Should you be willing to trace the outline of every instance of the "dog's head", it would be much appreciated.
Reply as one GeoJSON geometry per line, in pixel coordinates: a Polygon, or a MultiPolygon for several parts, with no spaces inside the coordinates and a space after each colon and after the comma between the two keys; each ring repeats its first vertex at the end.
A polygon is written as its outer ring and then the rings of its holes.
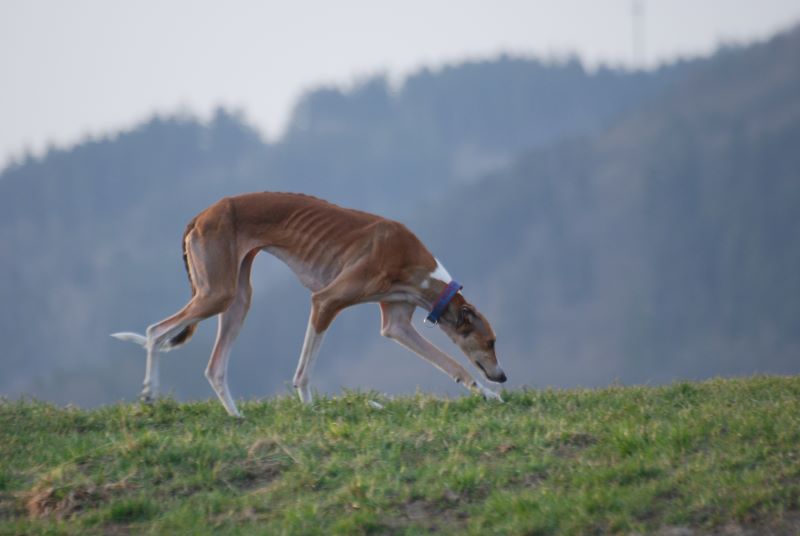
{"type": "Polygon", "coordinates": [[[506,375],[498,363],[495,351],[496,336],[488,320],[459,293],[451,301],[439,324],[442,329],[464,353],[475,366],[480,369],[484,376],[491,381],[502,383],[506,381],[506,375]]]}

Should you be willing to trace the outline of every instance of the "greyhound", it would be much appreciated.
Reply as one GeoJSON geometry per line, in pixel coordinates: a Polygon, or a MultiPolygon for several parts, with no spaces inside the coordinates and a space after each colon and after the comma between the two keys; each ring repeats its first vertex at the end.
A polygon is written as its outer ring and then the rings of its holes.
{"type": "Polygon", "coordinates": [[[439,326],[488,380],[502,383],[507,379],[495,356],[495,334],[488,320],[462,296],[461,287],[411,231],[400,223],[370,213],[344,208],[304,194],[261,192],[223,198],[198,214],[187,226],[183,236],[183,258],[191,286],[192,298],[179,312],[148,327],[145,335],[129,332],[113,333],[114,338],[138,343],[146,349],[147,359],[141,400],[148,402],[157,397],[159,384],[159,353],[182,346],[193,334],[200,321],[218,314],[217,336],[205,374],[229,415],[241,417],[228,387],[226,376],[231,347],[244,321],[251,302],[250,272],[253,260],[260,251],[267,251],[287,264],[311,294],[312,307],[293,384],[302,402],[311,403],[310,375],[325,334],[339,311],[359,303],[378,302],[381,313],[381,334],[401,344],[449,375],[452,379],[488,399],[502,400],[498,394],[478,382],[462,365],[428,341],[412,326],[411,319],[417,306],[431,312],[424,322],[439,326]]]}

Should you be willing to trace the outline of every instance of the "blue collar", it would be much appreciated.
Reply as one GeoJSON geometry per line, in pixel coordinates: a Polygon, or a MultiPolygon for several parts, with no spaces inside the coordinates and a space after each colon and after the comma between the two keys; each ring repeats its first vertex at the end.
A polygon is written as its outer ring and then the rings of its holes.
{"type": "Polygon", "coordinates": [[[441,317],[454,296],[464,287],[454,280],[452,280],[444,289],[436,301],[430,314],[426,317],[425,322],[427,325],[434,326],[438,324],[441,317]]]}

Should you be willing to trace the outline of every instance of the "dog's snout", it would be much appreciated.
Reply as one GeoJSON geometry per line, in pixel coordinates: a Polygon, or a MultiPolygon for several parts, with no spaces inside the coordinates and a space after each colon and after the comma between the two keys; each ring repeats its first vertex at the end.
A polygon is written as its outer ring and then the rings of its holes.
{"type": "Polygon", "coordinates": [[[495,367],[493,371],[489,371],[481,362],[477,361],[475,363],[478,368],[482,371],[486,378],[494,382],[499,383],[503,383],[507,381],[507,377],[503,370],[499,367],[495,367]]]}

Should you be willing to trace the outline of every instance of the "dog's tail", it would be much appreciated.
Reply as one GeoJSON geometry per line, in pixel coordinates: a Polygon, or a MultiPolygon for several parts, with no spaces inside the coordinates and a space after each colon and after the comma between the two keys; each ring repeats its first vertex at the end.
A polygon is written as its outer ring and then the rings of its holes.
{"type": "Polygon", "coordinates": [[[120,340],[125,341],[133,342],[142,346],[146,346],[147,338],[143,335],[132,332],[119,332],[111,334],[111,336],[120,340]]]}
{"type": "MultiPolygon", "coordinates": [[[[159,347],[160,350],[165,352],[176,348],[187,342],[195,332],[197,327],[197,323],[193,323],[186,327],[159,347]]],[[[183,234],[182,241],[182,255],[190,286],[192,298],[196,293],[196,288],[192,279],[189,263],[187,244],[187,238],[189,234],[194,228],[196,218],[190,221],[183,234]]],[[[110,335],[118,340],[133,342],[141,346],[146,347],[148,340],[146,336],[132,332],[117,332],[110,335]]]]}

